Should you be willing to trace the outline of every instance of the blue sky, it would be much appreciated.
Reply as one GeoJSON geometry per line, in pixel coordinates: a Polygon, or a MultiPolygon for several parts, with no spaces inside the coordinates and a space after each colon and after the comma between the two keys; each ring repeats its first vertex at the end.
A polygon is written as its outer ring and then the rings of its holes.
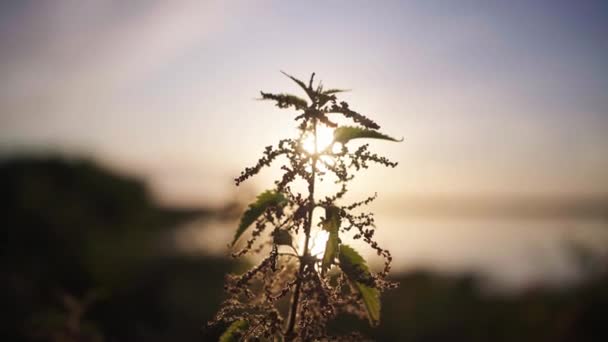
{"type": "MultiPolygon", "coordinates": [[[[404,144],[377,144],[377,149],[402,163],[399,169],[371,171],[361,189],[372,187],[390,196],[417,194],[529,194],[574,195],[608,193],[608,6],[605,2],[577,1],[426,1],[392,2],[352,1],[301,2],[289,1],[170,1],[94,1],[3,2],[0,9],[0,71],[4,78],[0,90],[0,143],[4,153],[25,149],[49,149],[92,155],[118,168],[145,175],[162,197],[175,202],[202,202],[231,196],[231,179],[243,167],[253,163],[263,147],[290,133],[292,115],[255,100],[260,90],[297,92],[297,88],[278,72],[282,69],[305,79],[314,70],[327,86],[354,89],[344,96],[356,110],[374,116],[388,134],[406,137],[404,144]]],[[[266,173],[258,185],[271,181],[272,173],[266,173]]]]}

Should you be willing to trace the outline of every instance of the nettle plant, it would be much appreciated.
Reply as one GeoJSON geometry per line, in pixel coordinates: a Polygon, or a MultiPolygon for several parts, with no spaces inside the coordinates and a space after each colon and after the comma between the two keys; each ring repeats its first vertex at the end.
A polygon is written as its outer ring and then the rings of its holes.
{"type": "Polygon", "coordinates": [[[279,108],[290,108],[299,112],[295,119],[298,124],[298,136],[294,139],[281,139],[276,147],[268,146],[255,166],[247,168],[234,180],[238,186],[280,157],[286,161],[281,167],[282,177],[274,183],[274,188],[263,192],[244,212],[231,245],[232,249],[241,246],[232,256],[237,257],[250,253],[268,253],[258,265],[241,275],[228,275],[225,288],[228,296],[210,325],[222,323],[228,326],[220,341],[247,340],[303,341],[363,337],[355,332],[347,336],[329,336],[326,328],[329,322],[344,312],[368,319],[371,325],[377,325],[380,319],[380,295],[383,291],[398,286],[387,279],[392,258],[389,251],[380,247],[374,239],[375,227],[373,213],[355,212],[360,207],[368,204],[376,198],[376,194],[361,201],[344,205],[340,204],[347,192],[347,184],[354,179],[354,172],[367,168],[371,162],[394,168],[398,164],[369,151],[369,144],[360,144],[351,150],[352,140],[366,138],[400,141],[379,132],[379,125],[370,119],[350,109],[347,103],[338,101],[336,95],[346,90],[334,89],[325,90],[320,82],[313,88],[314,72],[307,84],[287,74],[306,94],[309,100],[285,93],[276,94],[261,92],[262,100],[274,101],[279,108]],[[343,242],[348,233],[352,239],[364,241],[384,259],[384,269],[378,273],[371,272],[366,262],[356,250],[343,242]],[[319,200],[318,184],[331,175],[336,191],[319,200]],[[312,253],[313,232],[325,232],[327,239],[319,254],[312,253]],[[247,230],[251,230],[250,238],[244,243],[237,243],[247,230]],[[338,125],[334,120],[353,121],[355,126],[338,125]],[[319,143],[325,137],[324,145],[319,143]]]}

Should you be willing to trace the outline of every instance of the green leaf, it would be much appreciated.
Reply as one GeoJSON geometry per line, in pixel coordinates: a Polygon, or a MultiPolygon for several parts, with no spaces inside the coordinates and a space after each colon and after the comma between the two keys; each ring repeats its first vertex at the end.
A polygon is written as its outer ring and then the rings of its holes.
{"type": "Polygon", "coordinates": [[[280,93],[282,94],[276,94],[260,92],[262,97],[261,100],[271,100],[275,101],[277,106],[280,108],[287,108],[293,106],[297,110],[305,110],[308,106],[307,101],[297,96],[290,94],[280,93]]]}
{"type": "Polygon", "coordinates": [[[339,246],[339,235],[338,233],[341,221],[340,215],[340,209],[334,206],[328,206],[326,209],[326,215],[325,219],[322,223],[322,228],[330,233],[326,244],[326,245],[322,262],[322,274],[324,274],[331,265],[338,254],[339,246]]]}
{"type": "Polygon", "coordinates": [[[268,190],[258,195],[258,196],[255,202],[251,203],[241,218],[241,220],[232,243],[233,246],[239,238],[249,226],[257,220],[269,207],[278,206],[284,204],[286,200],[282,193],[272,190],[268,190]]]}
{"type": "Polygon", "coordinates": [[[248,322],[244,320],[237,320],[231,324],[225,332],[219,337],[219,342],[236,342],[240,341],[243,333],[249,326],[248,322]]]}
{"type": "Polygon", "coordinates": [[[361,295],[367,312],[369,321],[372,326],[377,325],[380,320],[381,304],[379,291],[375,288],[374,288],[358,282],[354,284],[361,295]]]}
{"type": "Polygon", "coordinates": [[[373,285],[373,278],[372,278],[368,267],[365,261],[358,252],[357,252],[350,246],[342,244],[340,247],[339,259],[341,268],[347,276],[354,286],[356,290],[360,293],[366,309],[368,316],[371,325],[377,325],[380,319],[380,300],[379,292],[373,285]]]}
{"type": "Polygon", "coordinates": [[[322,274],[323,276],[331,266],[333,262],[339,251],[339,236],[337,230],[329,233],[329,236],[327,241],[323,258],[322,263],[322,274]]]}
{"type": "Polygon", "coordinates": [[[352,279],[356,281],[361,281],[361,277],[366,275],[370,275],[368,266],[362,256],[349,245],[343,244],[340,249],[339,259],[341,267],[346,274],[352,279]]]}
{"type": "Polygon", "coordinates": [[[398,142],[402,141],[404,139],[396,139],[384,134],[374,130],[356,127],[350,126],[342,126],[334,129],[334,141],[344,144],[353,139],[364,138],[370,138],[388,140],[398,142]]]}

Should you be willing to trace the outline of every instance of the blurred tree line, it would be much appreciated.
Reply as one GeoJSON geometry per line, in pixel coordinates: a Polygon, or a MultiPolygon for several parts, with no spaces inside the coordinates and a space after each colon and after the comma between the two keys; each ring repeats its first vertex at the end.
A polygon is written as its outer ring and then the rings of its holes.
{"type": "Polygon", "coordinates": [[[171,252],[171,233],[179,224],[198,217],[210,215],[207,210],[188,210],[159,207],[152,199],[144,183],[136,179],[114,174],[87,160],[70,160],[57,157],[41,158],[15,158],[0,162],[1,203],[4,234],[1,263],[2,308],[1,333],[4,341],[40,340],[57,341],[159,341],[193,340],[200,336],[203,324],[214,312],[221,296],[224,273],[234,266],[231,261],[219,258],[194,258],[171,252]]]}
{"type": "MultiPolygon", "coordinates": [[[[156,204],[143,181],[113,173],[88,160],[57,157],[26,157],[4,158],[0,163],[0,200],[4,231],[1,251],[0,290],[2,314],[0,337],[2,341],[197,341],[216,340],[221,331],[207,331],[204,324],[215,312],[222,297],[224,274],[244,268],[234,261],[219,257],[185,255],[173,250],[171,235],[182,223],[218,214],[210,210],[169,208],[156,204]]],[[[608,333],[603,327],[608,303],[608,277],[605,271],[605,260],[597,260],[581,251],[581,264],[592,270],[586,281],[574,287],[559,289],[537,288],[511,295],[488,295],[481,291],[478,279],[472,275],[449,276],[420,271],[398,276],[401,287],[383,297],[382,321],[378,329],[368,329],[366,323],[347,316],[333,323],[333,330],[346,332],[354,325],[372,339],[386,341],[608,341],[608,333]]]]}

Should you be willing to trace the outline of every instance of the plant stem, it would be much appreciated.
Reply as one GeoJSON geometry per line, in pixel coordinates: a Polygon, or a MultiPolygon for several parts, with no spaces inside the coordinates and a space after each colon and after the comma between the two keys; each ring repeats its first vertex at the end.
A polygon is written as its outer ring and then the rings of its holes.
{"type": "Polygon", "coordinates": [[[286,340],[291,340],[293,336],[298,308],[300,293],[304,271],[307,263],[309,252],[308,248],[311,230],[313,216],[313,212],[315,208],[314,194],[316,173],[316,166],[318,157],[317,144],[317,119],[314,117],[313,122],[314,148],[314,153],[312,157],[312,162],[311,179],[309,180],[308,217],[306,221],[304,229],[305,237],[303,256],[300,260],[299,270],[298,273],[292,301],[287,328],[285,334],[286,340]]]}

